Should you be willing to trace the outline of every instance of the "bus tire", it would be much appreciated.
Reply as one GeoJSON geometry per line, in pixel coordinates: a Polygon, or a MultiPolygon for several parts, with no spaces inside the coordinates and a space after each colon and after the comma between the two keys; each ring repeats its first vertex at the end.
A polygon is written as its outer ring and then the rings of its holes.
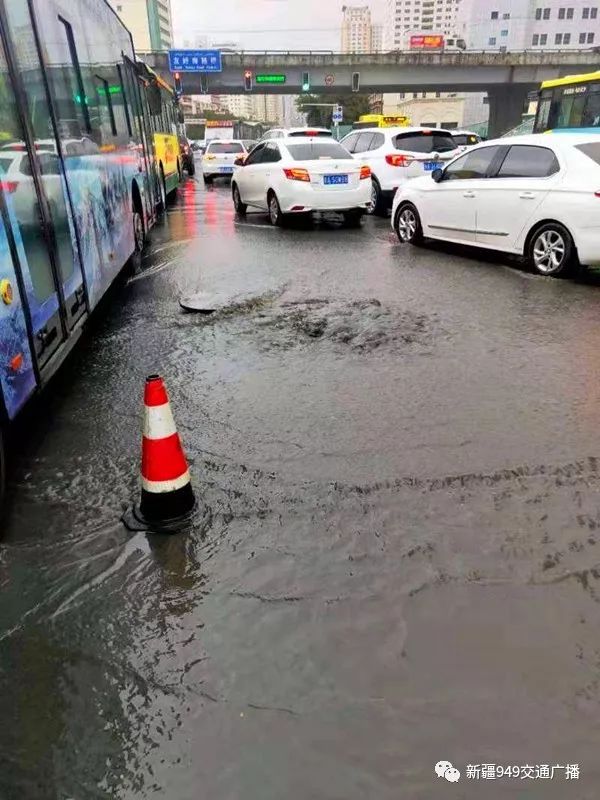
{"type": "Polygon", "coordinates": [[[161,163],[159,170],[159,196],[158,210],[160,214],[164,213],[166,209],[167,198],[166,191],[166,185],[163,167],[161,163]]]}
{"type": "Polygon", "coordinates": [[[4,503],[6,484],[6,473],[7,469],[6,462],[5,437],[5,432],[1,424],[0,427],[0,518],[1,516],[4,503]]]}

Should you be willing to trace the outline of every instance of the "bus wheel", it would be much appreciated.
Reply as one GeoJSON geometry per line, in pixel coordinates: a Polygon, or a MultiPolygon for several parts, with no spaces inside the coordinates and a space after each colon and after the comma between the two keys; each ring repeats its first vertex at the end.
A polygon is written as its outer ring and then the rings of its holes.
{"type": "Polygon", "coordinates": [[[6,463],[5,440],[5,433],[0,425],[0,515],[1,517],[4,500],[6,483],[6,463]]]}
{"type": "Polygon", "coordinates": [[[167,198],[166,191],[166,186],[163,168],[161,164],[159,178],[159,213],[164,213],[166,209],[167,198]]]}
{"type": "Polygon", "coordinates": [[[134,252],[136,256],[141,256],[145,245],[145,234],[144,223],[142,215],[138,209],[134,209],[133,214],[134,248],[135,246],[134,252]]]}

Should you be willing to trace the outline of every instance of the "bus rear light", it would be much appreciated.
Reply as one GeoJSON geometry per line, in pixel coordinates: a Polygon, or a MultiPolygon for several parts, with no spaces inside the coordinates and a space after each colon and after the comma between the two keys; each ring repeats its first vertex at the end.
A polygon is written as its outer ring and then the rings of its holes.
{"type": "Polygon", "coordinates": [[[306,182],[310,182],[310,176],[307,170],[302,168],[286,168],[283,170],[287,179],[292,180],[306,182]]]}

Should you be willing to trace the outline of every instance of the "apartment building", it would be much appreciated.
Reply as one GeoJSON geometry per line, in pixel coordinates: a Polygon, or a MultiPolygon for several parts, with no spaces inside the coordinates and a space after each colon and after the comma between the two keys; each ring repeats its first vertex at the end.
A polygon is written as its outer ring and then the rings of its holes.
{"type": "Polygon", "coordinates": [[[173,47],[172,18],[170,0],[119,0],[115,3],[114,8],[130,31],[132,35],[135,49],[140,52],[155,50],[165,50],[173,47]]]}

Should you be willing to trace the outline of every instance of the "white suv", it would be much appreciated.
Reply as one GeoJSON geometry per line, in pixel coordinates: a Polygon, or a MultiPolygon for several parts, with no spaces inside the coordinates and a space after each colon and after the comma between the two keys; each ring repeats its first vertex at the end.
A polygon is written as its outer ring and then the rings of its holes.
{"type": "Polygon", "coordinates": [[[415,127],[395,127],[393,128],[367,128],[354,131],[347,135],[341,142],[360,162],[370,167],[372,175],[372,190],[371,209],[374,214],[385,215],[390,208],[397,188],[408,180],[420,176],[442,166],[460,152],[449,130],[415,127]]]}

